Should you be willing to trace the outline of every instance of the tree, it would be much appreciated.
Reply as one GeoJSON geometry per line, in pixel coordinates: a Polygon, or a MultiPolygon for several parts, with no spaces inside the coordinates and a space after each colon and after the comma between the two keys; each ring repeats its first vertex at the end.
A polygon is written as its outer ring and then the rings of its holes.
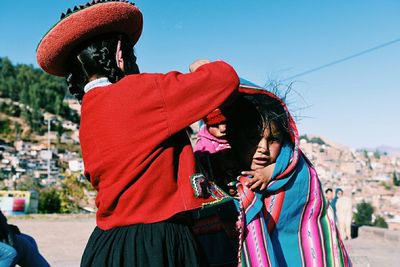
{"type": "Polygon", "coordinates": [[[396,171],[394,171],[392,175],[393,183],[395,186],[400,186],[400,180],[396,171]]]}
{"type": "Polygon", "coordinates": [[[21,136],[22,130],[21,126],[18,122],[14,122],[15,138],[17,140],[19,140],[21,136]]]}
{"type": "Polygon", "coordinates": [[[61,142],[61,138],[64,132],[64,129],[61,122],[57,121],[56,125],[55,126],[57,134],[57,143],[60,144],[61,142]]]}
{"type": "Polygon", "coordinates": [[[388,225],[383,217],[379,216],[377,216],[374,222],[374,226],[382,228],[388,228],[388,225]]]}
{"type": "Polygon", "coordinates": [[[58,213],[60,212],[61,204],[60,195],[58,191],[54,188],[51,188],[44,190],[39,193],[39,199],[38,208],[40,213],[58,213]]]}
{"type": "Polygon", "coordinates": [[[374,157],[377,159],[380,159],[381,157],[381,152],[378,150],[377,149],[374,153],[374,157]]]}
{"type": "Polygon", "coordinates": [[[21,64],[14,66],[9,59],[0,57],[0,97],[10,98],[14,101],[22,103],[25,107],[22,111],[23,116],[36,133],[41,130],[39,123],[41,116],[43,110],[60,116],[75,123],[79,123],[79,116],[76,111],[70,109],[63,101],[66,94],[66,84],[65,79],[50,75],[37,68],[35,68],[31,65],[21,64]]]}
{"type": "Polygon", "coordinates": [[[16,190],[29,191],[29,190],[40,191],[41,187],[37,179],[30,176],[24,176],[20,178],[16,186],[16,190]]]}
{"type": "Polygon", "coordinates": [[[374,209],[372,205],[371,204],[364,201],[358,204],[357,205],[357,210],[354,216],[355,223],[360,226],[365,225],[372,225],[372,216],[374,209]]]}
{"type": "Polygon", "coordinates": [[[319,137],[314,137],[310,139],[310,143],[322,145],[327,144],[319,137]]]}
{"type": "Polygon", "coordinates": [[[301,135],[299,139],[301,140],[302,139],[307,140],[305,141],[309,142],[309,139],[307,135],[301,135]]]}
{"type": "Polygon", "coordinates": [[[0,134],[9,134],[11,131],[11,127],[10,129],[11,124],[10,120],[6,119],[4,120],[0,119],[0,134]]]}
{"type": "Polygon", "coordinates": [[[60,196],[61,198],[61,206],[60,213],[75,213],[79,212],[80,206],[87,204],[88,199],[85,193],[85,189],[90,188],[90,184],[85,180],[80,182],[80,174],[71,174],[66,176],[62,183],[62,188],[60,196]]]}

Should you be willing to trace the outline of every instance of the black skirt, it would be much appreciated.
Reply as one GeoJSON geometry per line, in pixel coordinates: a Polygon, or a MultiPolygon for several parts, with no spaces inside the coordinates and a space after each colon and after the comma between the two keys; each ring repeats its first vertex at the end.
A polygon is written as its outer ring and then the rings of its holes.
{"type": "Polygon", "coordinates": [[[150,267],[169,266],[204,266],[199,255],[197,245],[188,225],[179,223],[166,221],[152,224],[141,224],[119,227],[104,231],[97,227],[94,230],[85,249],[80,266],[94,266],[98,267],[103,266],[115,267],[124,266],[150,267]]]}

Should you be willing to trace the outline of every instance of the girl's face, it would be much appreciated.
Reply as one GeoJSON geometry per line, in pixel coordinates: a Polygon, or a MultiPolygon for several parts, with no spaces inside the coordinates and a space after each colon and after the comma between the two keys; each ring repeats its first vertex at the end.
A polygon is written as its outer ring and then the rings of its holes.
{"type": "Polygon", "coordinates": [[[269,127],[266,128],[260,138],[259,134],[248,135],[243,139],[241,141],[241,149],[242,153],[239,153],[246,167],[248,167],[253,170],[261,169],[275,162],[280,152],[283,141],[283,135],[280,131],[275,122],[271,122],[269,127]]]}
{"type": "Polygon", "coordinates": [[[280,132],[278,127],[277,127],[275,122],[272,122],[269,127],[265,129],[260,141],[259,142],[256,147],[256,149],[252,157],[250,166],[251,170],[261,169],[273,163],[275,163],[281,149],[283,138],[282,134],[280,132]]]}

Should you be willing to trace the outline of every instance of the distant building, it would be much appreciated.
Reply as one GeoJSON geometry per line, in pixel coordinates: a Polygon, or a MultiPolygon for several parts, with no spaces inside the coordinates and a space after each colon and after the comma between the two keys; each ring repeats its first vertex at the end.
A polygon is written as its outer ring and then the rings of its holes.
{"type": "Polygon", "coordinates": [[[72,160],[68,161],[68,165],[69,169],[73,172],[82,172],[84,169],[83,160],[81,159],[74,159],[76,160],[72,160]]]}
{"type": "Polygon", "coordinates": [[[35,191],[6,191],[2,190],[0,193],[0,208],[2,212],[6,215],[22,215],[32,213],[38,213],[38,193],[35,191]]]}

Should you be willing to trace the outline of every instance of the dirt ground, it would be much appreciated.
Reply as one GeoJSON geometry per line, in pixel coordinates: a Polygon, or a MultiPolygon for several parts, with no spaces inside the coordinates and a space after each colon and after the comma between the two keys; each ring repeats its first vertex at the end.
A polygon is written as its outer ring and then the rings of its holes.
{"type": "MultiPolygon", "coordinates": [[[[51,266],[60,267],[72,267],[79,266],[82,254],[88,239],[95,226],[95,215],[35,215],[24,217],[9,217],[9,222],[17,225],[21,231],[34,237],[38,244],[41,253],[47,259],[51,266]]],[[[377,267],[400,266],[400,248],[392,243],[360,237],[356,239],[345,241],[345,245],[349,253],[355,267],[377,267]]]]}
{"type": "Polygon", "coordinates": [[[22,232],[34,237],[39,247],[40,252],[47,260],[51,266],[60,267],[68,267],[79,266],[81,257],[88,239],[95,226],[95,215],[36,215],[38,216],[20,217],[9,217],[8,222],[18,226],[22,232]]]}

